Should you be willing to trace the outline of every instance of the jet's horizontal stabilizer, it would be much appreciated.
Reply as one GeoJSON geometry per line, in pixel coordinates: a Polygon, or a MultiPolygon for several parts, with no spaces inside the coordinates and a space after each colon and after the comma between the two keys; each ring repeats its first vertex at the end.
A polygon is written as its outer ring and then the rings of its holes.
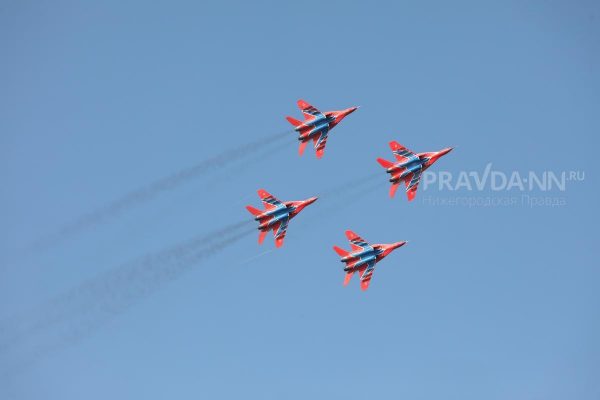
{"type": "Polygon", "coordinates": [[[263,213],[259,210],[252,206],[248,205],[246,208],[250,213],[256,216],[257,216],[263,213]]]}
{"type": "Polygon", "coordinates": [[[302,125],[302,122],[292,117],[288,116],[286,118],[292,125],[296,127],[302,125]]]}
{"type": "Polygon", "coordinates": [[[349,252],[337,246],[333,246],[334,251],[339,255],[342,257],[345,257],[350,254],[349,252]]]}
{"type": "Polygon", "coordinates": [[[394,166],[394,163],[391,162],[381,158],[378,158],[377,160],[380,165],[384,168],[388,169],[394,166]]]}

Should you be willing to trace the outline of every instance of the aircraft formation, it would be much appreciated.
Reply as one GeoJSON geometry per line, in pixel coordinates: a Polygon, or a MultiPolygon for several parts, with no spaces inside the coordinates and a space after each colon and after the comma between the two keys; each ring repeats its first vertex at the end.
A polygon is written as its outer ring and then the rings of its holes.
{"type": "MultiPolygon", "coordinates": [[[[415,153],[393,140],[389,145],[396,161],[392,162],[379,157],[377,161],[390,175],[390,198],[394,196],[401,182],[405,183],[408,201],[414,200],[422,174],[440,158],[450,152],[453,148],[449,147],[436,152],[415,153]]],[[[346,230],[346,236],[350,243],[351,252],[333,245],[333,249],[341,258],[341,262],[345,264],[343,271],[345,272],[344,287],[348,284],[355,272],[359,272],[360,287],[364,292],[369,287],[376,264],[396,249],[405,245],[408,241],[401,241],[389,244],[370,244],[351,230],[346,230]]],[[[301,121],[289,116],[285,117],[299,135],[299,155],[303,154],[308,143],[312,140],[317,158],[323,158],[329,132],[347,116],[360,107],[351,107],[343,110],[322,112],[302,99],[297,102],[305,120],[301,121]]],[[[281,201],[263,189],[259,189],[258,194],[265,207],[262,211],[250,205],[245,207],[258,223],[259,236],[258,241],[262,245],[268,232],[272,230],[275,240],[275,247],[282,247],[290,220],[300,213],[303,209],[318,199],[314,197],[297,201],[281,201]]]]}

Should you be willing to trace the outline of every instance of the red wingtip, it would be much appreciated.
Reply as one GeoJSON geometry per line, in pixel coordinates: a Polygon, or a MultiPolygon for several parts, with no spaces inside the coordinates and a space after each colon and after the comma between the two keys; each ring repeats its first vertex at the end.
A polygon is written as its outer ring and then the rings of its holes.
{"type": "Polygon", "coordinates": [[[416,195],[416,190],[414,189],[412,189],[408,191],[407,192],[408,201],[413,201],[416,195]]]}
{"type": "Polygon", "coordinates": [[[360,282],[361,289],[362,291],[366,291],[370,285],[371,279],[372,276],[370,276],[360,282]]]}
{"type": "Polygon", "coordinates": [[[356,237],[359,236],[354,233],[354,232],[350,230],[346,230],[345,233],[345,234],[348,239],[348,240],[352,240],[356,237]]]}
{"type": "Polygon", "coordinates": [[[299,99],[297,102],[298,107],[302,110],[306,109],[307,108],[311,107],[310,104],[302,99],[299,99]]]}
{"type": "Polygon", "coordinates": [[[402,149],[406,149],[406,147],[405,146],[401,144],[396,141],[392,141],[388,143],[392,151],[400,150],[402,149]]]}
{"type": "Polygon", "coordinates": [[[270,194],[270,193],[263,189],[259,189],[257,192],[259,197],[262,199],[266,197],[272,196],[270,194]]]}
{"type": "Polygon", "coordinates": [[[283,238],[278,238],[275,240],[275,244],[276,248],[278,248],[282,247],[284,240],[283,238]]]}

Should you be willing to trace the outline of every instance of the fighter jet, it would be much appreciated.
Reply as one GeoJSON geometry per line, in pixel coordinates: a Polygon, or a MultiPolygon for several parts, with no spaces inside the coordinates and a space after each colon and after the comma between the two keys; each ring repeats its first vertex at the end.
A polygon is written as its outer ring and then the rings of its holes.
{"type": "Polygon", "coordinates": [[[409,202],[414,199],[422,173],[427,169],[441,157],[450,152],[453,148],[446,148],[437,152],[428,152],[415,154],[397,142],[392,140],[389,145],[397,161],[396,163],[391,162],[381,158],[377,159],[378,163],[385,168],[387,172],[391,175],[390,181],[392,184],[389,194],[393,198],[400,182],[404,181],[406,185],[406,191],[409,202]]]}
{"type": "Polygon", "coordinates": [[[272,229],[275,239],[275,244],[277,248],[282,247],[288,225],[290,219],[294,218],[303,209],[317,200],[317,197],[313,197],[306,200],[281,202],[273,196],[261,188],[258,194],[265,206],[265,210],[261,211],[249,205],[245,207],[250,213],[254,215],[254,219],[259,222],[258,230],[260,231],[258,242],[262,244],[267,233],[272,229]]]}
{"type": "Polygon", "coordinates": [[[346,286],[355,272],[359,272],[361,289],[365,292],[369,286],[376,263],[380,261],[394,250],[408,243],[404,241],[388,244],[369,244],[354,232],[349,230],[345,232],[348,239],[351,243],[352,251],[350,252],[333,245],[334,251],[341,257],[341,261],[347,265],[343,268],[346,273],[344,282],[344,286],[346,286]]]}
{"type": "Polygon", "coordinates": [[[318,110],[314,107],[303,100],[298,100],[297,103],[305,118],[303,122],[288,116],[286,118],[295,128],[293,129],[299,133],[298,141],[300,141],[299,154],[302,155],[308,142],[312,139],[313,140],[317,158],[321,158],[323,155],[329,131],[334,127],[345,117],[355,111],[359,107],[353,107],[339,111],[330,111],[323,113],[318,110]]]}

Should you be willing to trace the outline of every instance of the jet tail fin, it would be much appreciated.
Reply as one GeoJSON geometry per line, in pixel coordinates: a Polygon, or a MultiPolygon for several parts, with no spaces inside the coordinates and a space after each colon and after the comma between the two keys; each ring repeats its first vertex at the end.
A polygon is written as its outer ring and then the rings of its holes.
{"type": "Polygon", "coordinates": [[[305,150],[306,146],[308,142],[309,141],[301,141],[299,147],[299,155],[301,156],[305,150]]]}
{"type": "Polygon", "coordinates": [[[265,230],[261,230],[259,233],[258,243],[261,244],[263,243],[268,232],[265,230]]]}
{"type": "Polygon", "coordinates": [[[254,207],[249,205],[250,206],[246,206],[246,208],[249,212],[255,216],[257,216],[261,214],[262,212],[254,207]]]}
{"type": "Polygon", "coordinates": [[[349,253],[349,252],[337,246],[333,246],[334,251],[339,255],[342,257],[346,257],[349,253]]]}
{"type": "Polygon", "coordinates": [[[354,273],[354,271],[350,271],[348,272],[347,272],[345,277],[343,285],[346,286],[347,286],[351,279],[354,273]]]}
{"type": "Polygon", "coordinates": [[[378,158],[377,161],[382,167],[388,169],[392,167],[393,167],[394,163],[391,162],[381,158],[378,158]]]}
{"type": "Polygon", "coordinates": [[[399,186],[399,182],[394,182],[390,188],[389,195],[392,199],[394,197],[397,190],[399,186]]]}

